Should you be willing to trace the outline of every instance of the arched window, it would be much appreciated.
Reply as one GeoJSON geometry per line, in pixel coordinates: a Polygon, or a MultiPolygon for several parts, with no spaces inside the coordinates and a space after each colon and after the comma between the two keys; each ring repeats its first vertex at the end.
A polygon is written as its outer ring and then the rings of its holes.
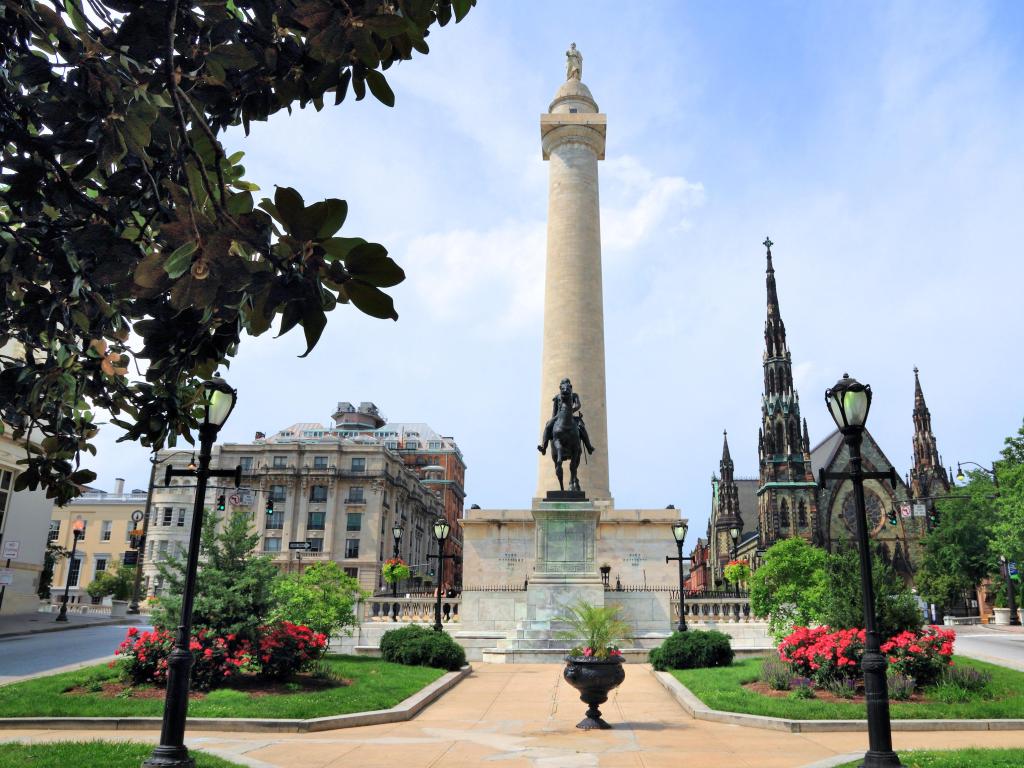
{"type": "Polygon", "coordinates": [[[808,525],[806,505],[804,501],[800,500],[798,508],[798,523],[800,527],[805,527],[808,525]]]}
{"type": "Polygon", "coordinates": [[[786,453],[785,446],[785,437],[784,428],[781,421],[776,423],[776,453],[781,454],[786,453]]]}
{"type": "Polygon", "coordinates": [[[783,499],[780,503],[779,511],[780,527],[788,529],[791,524],[788,503],[783,499]]]}
{"type": "Polygon", "coordinates": [[[800,442],[799,429],[795,420],[794,420],[789,423],[789,453],[800,453],[800,442]]]}
{"type": "Polygon", "coordinates": [[[769,370],[769,394],[775,394],[776,390],[776,383],[775,374],[774,370],[769,370]]]}

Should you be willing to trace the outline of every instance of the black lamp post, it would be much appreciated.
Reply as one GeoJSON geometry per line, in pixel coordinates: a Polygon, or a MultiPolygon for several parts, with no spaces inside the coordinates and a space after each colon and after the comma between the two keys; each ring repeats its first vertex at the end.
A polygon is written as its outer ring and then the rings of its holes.
{"type": "MultiPolygon", "coordinates": [[[[155,482],[156,465],[187,451],[178,451],[159,460],[155,453],[150,457],[151,469],[146,501],[142,521],[143,525],[141,535],[137,540],[133,536],[133,548],[138,552],[135,575],[133,582],[133,590],[131,603],[127,610],[128,614],[136,615],[140,613],[140,591],[146,542],[151,512],[152,499],[155,482]]],[[[191,460],[187,468],[191,470],[196,470],[195,456],[193,451],[191,460]]]]}
{"type": "Polygon", "coordinates": [[[143,764],[143,768],[194,768],[195,762],[184,743],[192,655],[189,649],[198,562],[207,480],[211,477],[234,477],[236,489],[241,484],[241,465],[232,470],[213,470],[209,468],[214,440],[234,407],[237,392],[218,377],[203,383],[199,391],[202,398],[202,422],[199,428],[200,445],[199,464],[196,469],[177,469],[168,464],[165,475],[165,486],[175,476],[194,476],[196,480],[196,492],[190,533],[180,620],[173,649],[168,660],[168,675],[160,742],[151,755],[143,764]]]}
{"type": "Polygon", "coordinates": [[[865,684],[869,745],[861,768],[885,768],[902,765],[897,754],[893,751],[886,673],[887,661],[880,651],[880,642],[876,622],[871,560],[867,529],[863,483],[865,479],[889,480],[894,488],[898,485],[895,470],[891,468],[889,472],[864,472],[862,468],[861,445],[872,396],[870,386],[864,385],[844,374],[843,378],[825,392],[825,399],[831,414],[844,438],[850,454],[850,472],[828,472],[821,470],[818,477],[822,486],[829,479],[852,480],[856,509],[856,531],[860,560],[860,568],[866,641],[862,662],[865,684]]]}
{"type": "Polygon", "coordinates": [[[445,518],[440,517],[435,520],[432,527],[435,538],[438,544],[438,555],[427,555],[427,559],[438,559],[437,599],[435,609],[435,618],[434,631],[443,632],[442,619],[443,564],[445,559],[456,559],[458,555],[444,555],[444,544],[450,532],[450,525],[445,518]]]}
{"type": "Polygon", "coordinates": [[[67,622],[67,608],[69,597],[69,591],[71,583],[71,573],[75,557],[78,541],[84,537],[85,521],[79,518],[72,524],[73,542],[71,552],[68,561],[68,570],[65,588],[59,612],[56,618],[56,622],[67,622]]]}
{"type": "MultiPolygon", "coordinates": [[[[1007,595],[1010,612],[1009,619],[1010,625],[1020,626],[1021,622],[1017,608],[1015,591],[1006,556],[1000,555],[1000,569],[1007,585],[1007,595]]],[[[998,477],[993,463],[991,469],[972,461],[957,462],[958,471],[956,477],[957,482],[963,482],[967,479],[963,470],[963,465],[970,465],[991,477],[998,497],[999,493],[999,486],[998,477]]]]}
{"type": "MultiPolygon", "coordinates": [[[[393,557],[398,559],[400,552],[400,543],[404,530],[403,526],[397,522],[392,528],[393,540],[393,557]]],[[[397,579],[392,582],[392,594],[393,598],[397,598],[397,579]]]]}
{"type": "MultiPolygon", "coordinates": [[[[740,534],[740,529],[737,527],[731,527],[729,533],[733,544],[732,555],[732,559],[736,560],[738,556],[738,545],[740,534]]],[[[735,585],[735,593],[738,598],[740,593],[739,582],[738,580],[735,585]]]]}
{"type": "Polygon", "coordinates": [[[683,556],[683,547],[688,527],[686,521],[679,520],[670,526],[677,546],[678,556],[673,558],[666,555],[666,564],[672,561],[678,561],[679,585],[680,600],[679,605],[679,621],[677,627],[677,632],[687,632],[687,627],[684,614],[685,596],[684,569],[683,563],[692,559],[683,556]]]}

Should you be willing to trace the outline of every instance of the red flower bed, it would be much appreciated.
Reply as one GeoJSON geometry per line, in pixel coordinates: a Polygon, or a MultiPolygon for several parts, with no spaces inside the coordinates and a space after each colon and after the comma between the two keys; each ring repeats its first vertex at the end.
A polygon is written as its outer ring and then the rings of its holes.
{"type": "MultiPolygon", "coordinates": [[[[796,675],[812,678],[819,684],[838,679],[855,679],[861,677],[860,663],[864,651],[865,633],[863,629],[849,629],[833,631],[827,626],[812,628],[798,627],[780,643],[778,648],[780,659],[789,664],[796,675]]],[[[926,686],[936,681],[944,667],[952,663],[954,632],[930,625],[918,633],[910,631],[902,632],[881,645],[881,651],[887,655],[890,666],[894,671],[914,679],[918,686],[926,686]]]]}
{"type": "Polygon", "coordinates": [[[327,646],[327,636],[322,633],[316,633],[308,627],[284,621],[275,626],[264,627],[265,632],[259,641],[261,674],[265,676],[280,680],[286,679],[320,657],[327,646]]]}

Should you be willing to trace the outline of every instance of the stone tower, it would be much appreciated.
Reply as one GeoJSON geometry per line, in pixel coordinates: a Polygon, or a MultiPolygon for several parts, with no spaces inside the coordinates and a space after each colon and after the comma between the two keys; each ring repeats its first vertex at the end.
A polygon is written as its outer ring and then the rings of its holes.
{"type": "Polygon", "coordinates": [[[762,424],[759,435],[760,483],[758,490],[759,544],[764,549],[780,539],[799,536],[817,544],[823,541],[817,514],[816,489],[811,467],[809,443],[805,424],[801,424],[799,397],[793,383],[791,356],[787,343],[785,327],[781,317],[771,251],[772,242],[767,238],[764,243],[767,250],[767,317],[765,326],[764,377],[764,394],[762,400],[762,424]]]}
{"type": "MultiPolygon", "coordinates": [[[[579,471],[580,484],[590,500],[610,502],[606,402],[602,272],[597,161],[605,158],[606,115],[600,114],[589,89],[580,80],[582,60],[573,48],[566,79],[540,121],[543,159],[549,162],[549,198],[539,433],[552,414],[552,399],[559,391],[559,381],[568,376],[581,399],[585,424],[596,451],[582,460],[579,471]]],[[[550,454],[539,457],[537,498],[558,488],[550,454]]]]}
{"type": "Polygon", "coordinates": [[[727,437],[727,433],[723,433],[723,451],[720,463],[720,481],[718,487],[718,512],[714,524],[714,529],[716,561],[713,566],[716,577],[720,577],[725,563],[731,559],[733,546],[730,529],[737,528],[742,532],[743,524],[740,514],[738,492],[734,477],[734,463],[731,457],[727,437]]]}
{"type": "Polygon", "coordinates": [[[934,506],[934,501],[931,497],[948,494],[950,486],[950,479],[943,468],[941,458],[938,453],[936,439],[932,430],[930,412],[926,404],[919,378],[919,369],[915,366],[913,370],[915,379],[915,391],[913,415],[914,430],[913,445],[913,453],[914,465],[910,472],[910,485],[913,497],[917,499],[925,499],[929,512],[934,506]]]}

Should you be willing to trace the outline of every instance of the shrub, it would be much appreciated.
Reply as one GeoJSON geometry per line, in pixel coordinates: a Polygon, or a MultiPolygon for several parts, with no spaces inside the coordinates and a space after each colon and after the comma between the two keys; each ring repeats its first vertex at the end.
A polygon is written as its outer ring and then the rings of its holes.
{"type": "Polygon", "coordinates": [[[943,703],[947,704],[964,703],[970,701],[973,693],[958,684],[943,682],[931,688],[932,696],[943,703]]]}
{"type": "Polygon", "coordinates": [[[887,672],[887,678],[889,698],[896,701],[904,701],[909,699],[913,693],[915,688],[915,680],[911,677],[895,672],[890,668],[887,672]]]}
{"type": "Polygon", "coordinates": [[[115,651],[115,655],[122,656],[121,673],[134,684],[149,684],[162,685],[166,684],[167,660],[173,646],[173,636],[169,631],[158,629],[151,631],[139,632],[138,628],[132,627],[128,629],[126,637],[115,651]]]}
{"type": "Polygon", "coordinates": [[[630,639],[631,626],[620,618],[621,605],[597,606],[581,601],[569,607],[566,615],[556,617],[555,621],[567,624],[569,629],[557,633],[559,638],[580,641],[570,652],[570,656],[600,659],[618,658],[622,656],[617,642],[630,639]]]}
{"type": "Polygon", "coordinates": [[[814,628],[798,627],[780,643],[778,650],[781,660],[790,664],[797,674],[814,678],[820,685],[826,685],[829,681],[839,679],[853,679],[859,676],[865,636],[864,630],[848,629],[832,632],[827,625],[814,628]]]}
{"type": "Polygon", "coordinates": [[[732,663],[734,656],[728,636],[720,632],[695,630],[684,632],[674,632],[658,648],[652,649],[649,655],[650,662],[655,669],[661,671],[668,669],[689,669],[693,668],[727,666],[732,663]]]}
{"type": "Polygon", "coordinates": [[[120,567],[100,572],[97,576],[86,588],[87,593],[94,598],[101,599],[108,596],[115,600],[123,601],[131,599],[134,583],[135,569],[120,567]]]}
{"type": "Polygon", "coordinates": [[[208,690],[228,684],[244,672],[252,670],[254,665],[251,646],[249,642],[232,634],[223,637],[201,630],[189,641],[194,660],[191,670],[190,686],[195,690],[208,690]]]}
{"type": "Polygon", "coordinates": [[[853,678],[836,678],[828,681],[824,687],[830,692],[840,698],[847,699],[852,699],[857,690],[857,683],[853,678]]]}
{"type": "Polygon", "coordinates": [[[327,637],[322,633],[314,632],[311,628],[284,621],[277,625],[265,628],[259,642],[259,651],[260,673],[264,676],[279,680],[286,680],[307,667],[320,658],[327,644],[327,637]]]}
{"type": "Polygon", "coordinates": [[[982,671],[971,667],[947,666],[941,675],[940,684],[949,684],[956,685],[972,693],[982,692],[986,689],[992,678],[991,673],[982,671]]]}
{"type": "Polygon", "coordinates": [[[399,629],[385,632],[380,641],[381,654],[386,661],[408,665],[433,667],[456,671],[466,663],[465,650],[447,634],[415,625],[410,625],[399,629]]]}
{"type": "Polygon", "coordinates": [[[814,683],[811,678],[803,677],[795,677],[792,681],[793,692],[792,697],[798,699],[811,699],[816,698],[814,690],[814,683]]]}
{"type": "Polygon", "coordinates": [[[270,623],[286,622],[311,628],[314,632],[326,635],[328,639],[338,633],[343,632],[350,634],[358,624],[355,608],[363,593],[356,579],[346,575],[336,562],[320,562],[312,565],[299,574],[289,574],[276,581],[272,588],[272,596],[276,606],[270,613],[270,623]]]}
{"type": "Polygon", "coordinates": [[[789,690],[793,676],[791,667],[775,656],[768,656],[763,661],[759,673],[759,680],[768,685],[775,690],[789,690]]]}
{"type": "Polygon", "coordinates": [[[919,633],[908,631],[901,632],[881,645],[881,651],[887,655],[891,668],[895,671],[913,678],[918,686],[922,687],[930,685],[937,681],[945,668],[952,665],[953,644],[956,634],[951,630],[946,630],[930,625],[919,633]]]}

